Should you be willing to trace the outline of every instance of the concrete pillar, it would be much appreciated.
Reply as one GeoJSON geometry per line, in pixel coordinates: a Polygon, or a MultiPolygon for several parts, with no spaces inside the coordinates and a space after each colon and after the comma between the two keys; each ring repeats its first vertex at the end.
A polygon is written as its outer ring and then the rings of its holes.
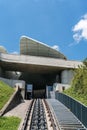
{"type": "Polygon", "coordinates": [[[64,84],[70,84],[73,78],[74,74],[73,70],[65,70],[61,72],[61,83],[64,84]]]}
{"type": "Polygon", "coordinates": [[[59,83],[59,75],[56,75],[56,82],[59,83]]]}

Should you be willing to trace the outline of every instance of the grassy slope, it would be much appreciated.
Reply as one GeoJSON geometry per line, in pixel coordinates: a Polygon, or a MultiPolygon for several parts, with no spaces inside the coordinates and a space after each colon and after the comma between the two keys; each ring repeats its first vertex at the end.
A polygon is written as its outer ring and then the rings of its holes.
{"type": "Polygon", "coordinates": [[[76,70],[74,78],[72,82],[71,88],[69,88],[69,89],[64,91],[64,93],[66,93],[68,95],[73,97],[74,98],[87,106],[87,67],[81,67],[77,70],[76,70]]]}
{"type": "Polygon", "coordinates": [[[72,88],[69,89],[63,92],[66,94],[72,97],[82,103],[87,106],[87,95],[85,96],[86,95],[76,94],[72,88]]]}
{"type": "MultiPolygon", "coordinates": [[[[0,117],[0,130],[17,130],[21,120],[17,117],[0,117]]],[[[9,99],[15,90],[14,89],[10,87],[6,84],[4,82],[0,81],[0,110],[2,108],[9,99]]]]}
{"type": "Polygon", "coordinates": [[[17,130],[20,122],[20,119],[16,117],[0,117],[0,130],[17,130]]]}
{"type": "Polygon", "coordinates": [[[4,82],[0,81],[0,109],[2,109],[2,108],[9,99],[13,93],[14,91],[14,89],[10,87],[6,84],[4,82]]]}

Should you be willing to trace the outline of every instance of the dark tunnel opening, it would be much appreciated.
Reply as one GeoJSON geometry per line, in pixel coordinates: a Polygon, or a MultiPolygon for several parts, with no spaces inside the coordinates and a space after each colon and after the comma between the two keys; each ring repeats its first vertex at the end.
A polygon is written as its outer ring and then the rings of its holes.
{"type": "Polygon", "coordinates": [[[25,98],[27,99],[29,99],[34,98],[32,99],[39,98],[46,98],[46,85],[42,84],[44,85],[40,84],[29,84],[27,85],[26,85],[25,98]]]}
{"type": "Polygon", "coordinates": [[[35,98],[46,98],[46,85],[42,84],[34,84],[33,86],[33,90],[32,97],[35,98]]]}
{"type": "Polygon", "coordinates": [[[53,73],[47,74],[41,74],[33,73],[35,74],[29,73],[22,73],[21,77],[20,78],[20,79],[25,81],[26,85],[25,90],[25,99],[38,98],[47,98],[46,92],[47,94],[46,90],[47,86],[53,86],[54,81],[55,83],[56,77],[57,74],[53,73]]]}

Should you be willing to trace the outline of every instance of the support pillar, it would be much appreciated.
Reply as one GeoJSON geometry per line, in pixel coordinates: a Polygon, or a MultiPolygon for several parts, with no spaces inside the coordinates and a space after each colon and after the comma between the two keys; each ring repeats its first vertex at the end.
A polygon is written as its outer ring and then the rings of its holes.
{"type": "Polygon", "coordinates": [[[63,70],[61,73],[61,83],[64,84],[70,84],[73,78],[74,74],[73,70],[63,70]]]}

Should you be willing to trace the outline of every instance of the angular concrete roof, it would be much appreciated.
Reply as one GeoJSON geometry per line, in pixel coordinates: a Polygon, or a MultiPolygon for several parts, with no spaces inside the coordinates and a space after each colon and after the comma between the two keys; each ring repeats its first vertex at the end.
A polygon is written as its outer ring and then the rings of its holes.
{"type": "Polygon", "coordinates": [[[66,59],[66,58],[63,54],[58,51],[43,43],[35,40],[31,38],[24,36],[22,36],[20,40],[20,54],[28,55],[35,56],[49,57],[52,58],[50,57],[55,58],[62,59],[66,59]]]}

